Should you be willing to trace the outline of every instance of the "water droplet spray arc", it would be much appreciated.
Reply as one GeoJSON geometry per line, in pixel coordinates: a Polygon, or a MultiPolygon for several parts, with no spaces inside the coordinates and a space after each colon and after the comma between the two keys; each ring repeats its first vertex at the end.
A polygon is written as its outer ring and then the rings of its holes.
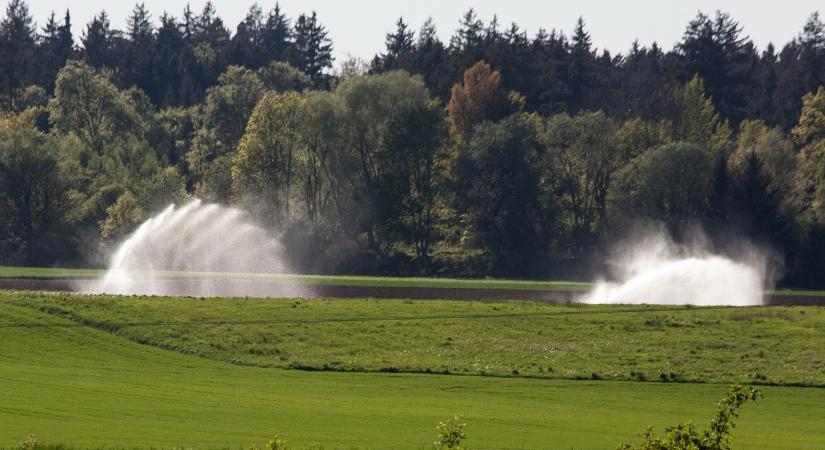
{"type": "Polygon", "coordinates": [[[172,205],[139,226],[117,249],[112,256],[108,270],[103,277],[86,290],[90,293],[157,295],[234,296],[252,295],[261,296],[304,296],[304,289],[294,284],[263,282],[265,274],[289,274],[282,246],[272,233],[257,225],[241,210],[216,204],[205,203],[197,199],[179,207],[172,205]]]}
{"type": "Polygon", "coordinates": [[[666,233],[660,231],[651,234],[630,244],[616,255],[613,266],[617,268],[616,281],[598,281],[592,290],[579,300],[586,303],[613,304],[645,304],[753,306],[763,304],[764,289],[769,287],[772,282],[769,275],[769,254],[743,242],[739,258],[733,258],[712,252],[704,244],[676,245],[666,233]]]}

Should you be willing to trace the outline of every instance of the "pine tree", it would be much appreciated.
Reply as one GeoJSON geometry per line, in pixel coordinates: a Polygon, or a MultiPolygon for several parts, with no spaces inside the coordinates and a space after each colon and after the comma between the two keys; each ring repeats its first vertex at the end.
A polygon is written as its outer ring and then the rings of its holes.
{"type": "Polygon", "coordinates": [[[593,83],[594,69],[594,56],[591,44],[591,36],[584,30],[585,23],[582,17],[579,17],[572,38],[572,45],[570,51],[570,84],[571,96],[569,108],[570,112],[577,112],[582,109],[586,108],[586,96],[593,83]]]}
{"type": "Polygon", "coordinates": [[[36,29],[27,5],[23,0],[10,0],[6,10],[6,15],[0,23],[0,58],[3,62],[0,66],[0,88],[2,88],[3,102],[7,108],[13,109],[20,89],[34,81],[34,59],[36,48],[36,29]]]}
{"type": "Polygon", "coordinates": [[[313,11],[310,17],[302,13],[298,18],[294,28],[294,40],[295,52],[293,65],[307,74],[316,85],[321,85],[324,79],[323,69],[331,67],[332,63],[332,43],[324,26],[317,22],[317,13],[313,11]]]}
{"type": "Polygon", "coordinates": [[[463,16],[459,28],[452,37],[450,45],[454,52],[466,52],[480,48],[483,42],[484,23],[478,18],[474,9],[470,8],[463,16]]]}
{"type": "Polygon", "coordinates": [[[376,57],[376,61],[372,66],[379,71],[384,71],[398,68],[399,64],[399,59],[408,55],[414,49],[414,33],[403,20],[400,16],[396,23],[396,32],[385,35],[385,43],[386,51],[378,57],[376,57]]]}
{"type": "Polygon", "coordinates": [[[404,65],[404,69],[420,74],[424,77],[426,83],[432,92],[446,101],[449,97],[449,93],[453,80],[448,72],[450,69],[447,63],[448,57],[446,48],[437,35],[437,30],[433,19],[429,16],[419,30],[417,39],[414,44],[411,52],[404,65]]]}
{"type": "Polygon", "coordinates": [[[207,1],[200,15],[194,19],[194,38],[196,42],[205,42],[211,45],[213,49],[219,49],[223,47],[229,39],[229,32],[226,28],[221,18],[217,16],[216,10],[211,1],[207,1]]]}
{"type": "Polygon", "coordinates": [[[290,21],[282,11],[278,2],[268,15],[262,31],[262,45],[264,57],[267,62],[272,61],[286,61],[291,47],[291,43],[292,33],[290,27],[290,21]]]}
{"type": "Polygon", "coordinates": [[[152,78],[155,44],[155,32],[151,17],[143,2],[135,5],[131,14],[127,19],[127,30],[126,34],[128,41],[122,65],[123,75],[123,80],[127,86],[136,85],[149,94],[151,98],[157,99],[156,88],[152,78]]]}
{"type": "Polygon", "coordinates": [[[746,96],[752,85],[753,70],[755,55],[753,43],[746,36],[742,37],[742,27],[726,13],[717,12],[713,19],[701,13],[687,26],[682,42],[676,46],[682,67],[681,80],[687,81],[697,74],[704,80],[707,91],[723,118],[736,123],[745,118],[746,96]]]}
{"type": "Polygon", "coordinates": [[[181,27],[184,40],[190,43],[193,41],[194,36],[196,32],[196,16],[192,11],[189,3],[188,2],[184,9],[181,23],[181,27]]]}
{"type": "Polygon", "coordinates": [[[191,73],[189,69],[193,64],[192,50],[186,43],[182,24],[172,16],[165,14],[160,18],[160,26],[157,31],[153,69],[153,79],[155,84],[153,102],[160,106],[188,104],[192,101],[191,82],[191,73]]]}
{"type": "Polygon", "coordinates": [[[101,11],[99,15],[94,17],[92,21],[88,24],[84,33],[81,39],[83,59],[92,67],[97,68],[111,66],[113,57],[112,54],[114,33],[111,29],[109,20],[105,11],[101,11]]]}
{"type": "Polygon", "coordinates": [[[151,21],[151,15],[145,7],[144,3],[135,4],[131,15],[127,19],[127,24],[128,28],[127,35],[130,40],[135,43],[146,44],[150,43],[154,36],[154,28],[151,21]]]}
{"type": "Polygon", "coordinates": [[[800,111],[802,107],[802,96],[810,92],[816,91],[820,85],[825,84],[825,27],[821,21],[818,13],[814,13],[809,18],[799,36],[783,47],[777,58],[775,65],[776,79],[776,87],[772,109],[778,123],[786,130],[793,128],[799,118],[800,111]]]}
{"type": "Polygon", "coordinates": [[[53,88],[56,75],[59,70],[73,54],[74,48],[69,11],[67,10],[62,24],[58,23],[53,10],[42,30],[42,34],[38,44],[37,59],[38,73],[36,77],[39,85],[44,87],[50,92],[53,88]]]}
{"type": "Polygon", "coordinates": [[[262,10],[255,2],[250,8],[242,22],[238,24],[235,35],[232,37],[230,45],[230,58],[231,64],[239,65],[251,68],[256,69],[265,63],[263,55],[263,33],[264,23],[262,10]]]}

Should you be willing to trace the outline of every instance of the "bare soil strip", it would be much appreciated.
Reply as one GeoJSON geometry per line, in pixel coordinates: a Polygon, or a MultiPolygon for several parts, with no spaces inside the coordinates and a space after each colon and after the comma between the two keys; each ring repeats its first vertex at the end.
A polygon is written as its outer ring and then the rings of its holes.
{"type": "MultiPolygon", "coordinates": [[[[555,302],[565,302],[574,301],[582,292],[561,290],[536,290],[473,288],[405,287],[355,286],[334,286],[256,282],[252,281],[231,281],[205,292],[199,280],[181,279],[156,280],[169,295],[182,296],[272,297],[345,298],[387,298],[424,300],[429,299],[477,300],[486,301],[519,300],[555,302]]],[[[86,279],[0,279],[0,289],[66,292],[83,292],[90,288],[93,281],[86,279]]],[[[825,296],[777,294],[766,295],[766,305],[825,305],[825,296]]]]}

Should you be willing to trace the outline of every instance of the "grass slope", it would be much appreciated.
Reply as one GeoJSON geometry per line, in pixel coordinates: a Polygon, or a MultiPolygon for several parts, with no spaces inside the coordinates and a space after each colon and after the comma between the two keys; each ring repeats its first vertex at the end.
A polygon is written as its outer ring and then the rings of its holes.
{"type": "Polygon", "coordinates": [[[98,326],[138,342],[221,361],[252,366],[355,371],[445,372],[476,375],[521,376],[562,379],[593,378],[620,380],[685,381],[825,385],[825,307],[700,308],[636,306],[553,305],[527,302],[500,303],[455,301],[220,299],[57,295],[30,293],[0,295],[0,303],[12,303],[98,326]],[[163,326],[143,325],[157,322],[165,322],[163,326]]]}
{"type": "MultiPolygon", "coordinates": [[[[43,441],[77,447],[154,447],[237,448],[252,441],[260,443],[278,432],[296,446],[324,446],[328,448],[430,448],[436,422],[454,413],[466,417],[469,448],[614,448],[618,440],[631,440],[649,424],[667,425],[691,418],[702,424],[710,418],[715,400],[722,396],[726,387],[715,385],[572,381],[424,375],[311,372],[236,366],[145,346],[89,327],[0,328],[0,447],[9,447],[32,431],[43,441]]],[[[825,400],[825,389],[766,387],[764,400],[746,407],[735,431],[738,448],[804,449],[825,447],[825,430],[821,425],[821,406],[825,400]]],[[[0,303],[0,323],[68,324],[66,320],[6,302],[0,303]]]]}

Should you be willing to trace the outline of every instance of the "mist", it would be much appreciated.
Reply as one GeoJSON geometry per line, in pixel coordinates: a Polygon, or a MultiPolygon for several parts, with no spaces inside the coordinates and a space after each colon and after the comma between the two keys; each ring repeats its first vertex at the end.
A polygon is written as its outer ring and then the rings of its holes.
{"type": "Polygon", "coordinates": [[[124,240],[112,255],[105,275],[90,287],[83,290],[88,293],[159,295],[221,296],[305,296],[302,287],[284,283],[261,283],[260,275],[291,274],[281,243],[274,233],[259,226],[242,210],[215,204],[204,203],[196,199],[180,207],[171,205],[142,224],[124,240]]]}
{"type": "Polygon", "coordinates": [[[738,306],[763,305],[764,290],[773,287],[776,262],[775,254],[769,249],[759,247],[742,238],[728,239],[724,251],[715,248],[705,233],[696,229],[685,242],[677,243],[663,227],[650,227],[638,235],[622,241],[612,252],[608,262],[609,272],[596,282],[594,288],[579,300],[584,303],[611,304],[725,305],[738,306]]]}

